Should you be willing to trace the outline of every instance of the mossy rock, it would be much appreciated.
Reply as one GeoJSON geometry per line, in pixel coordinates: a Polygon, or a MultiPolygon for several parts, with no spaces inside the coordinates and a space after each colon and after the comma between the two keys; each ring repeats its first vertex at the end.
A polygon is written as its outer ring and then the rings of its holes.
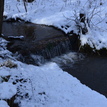
{"type": "Polygon", "coordinates": [[[83,53],[90,54],[94,53],[94,49],[92,48],[87,44],[83,45],[85,46],[80,46],[80,50],[79,51],[83,53]]]}
{"type": "Polygon", "coordinates": [[[107,49],[105,48],[99,49],[101,50],[96,50],[96,49],[91,47],[87,44],[83,45],[85,46],[81,46],[79,51],[82,53],[84,53],[90,55],[94,55],[103,56],[107,56],[107,49]]]}
{"type": "Polygon", "coordinates": [[[105,48],[103,48],[97,51],[97,53],[98,53],[102,56],[107,56],[107,49],[105,48]]]}

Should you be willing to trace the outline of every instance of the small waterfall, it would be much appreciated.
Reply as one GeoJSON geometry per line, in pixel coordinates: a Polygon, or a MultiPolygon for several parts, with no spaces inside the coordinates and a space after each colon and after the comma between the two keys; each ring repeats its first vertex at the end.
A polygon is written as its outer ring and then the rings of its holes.
{"type": "Polygon", "coordinates": [[[69,41],[65,41],[58,43],[54,44],[56,43],[50,44],[49,44],[43,49],[37,52],[38,55],[42,55],[45,59],[50,59],[56,56],[58,56],[70,51],[71,51],[71,46],[69,41]]]}
{"type": "Polygon", "coordinates": [[[69,40],[64,40],[66,41],[62,41],[58,43],[53,43],[49,44],[43,49],[36,52],[32,54],[31,55],[31,59],[32,57],[36,64],[37,63],[39,65],[44,63],[44,62],[48,61],[57,56],[59,56],[63,54],[67,53],[71,51],[71,45],[69,40]]]}

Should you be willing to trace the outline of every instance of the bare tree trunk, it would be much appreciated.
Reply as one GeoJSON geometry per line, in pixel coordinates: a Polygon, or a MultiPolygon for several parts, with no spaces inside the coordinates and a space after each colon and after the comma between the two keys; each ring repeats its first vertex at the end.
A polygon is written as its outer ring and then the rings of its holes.
{"type": "Polygon", "coordinates": [[[23,0],[25,9],[25,10],[27,13],[27,9],[26,2],[27,1],[23,0]]]}
{"type": "Polygon", "coordinates": [[[0,0],[0,37],[2,33],[2,25],[3,17],[4,5],[4,0],[0,0]]]}

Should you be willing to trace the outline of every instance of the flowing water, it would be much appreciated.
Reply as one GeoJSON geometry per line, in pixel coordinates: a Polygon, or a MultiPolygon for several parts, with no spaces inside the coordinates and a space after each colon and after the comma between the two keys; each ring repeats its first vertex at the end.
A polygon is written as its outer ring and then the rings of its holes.
{"type": "Polygon", "coordinates": [[[55,62],[61,66],[63,70],[67,71],[69,73],[80,80],[82,83],[86,85],[92,89],[97,91],[106,96],[107,98],[107,57],[92,56],[88,56],[84,57],[83,55],[76,52],[70,52],[72,51],[70,42],[69,40],[65,38],[65,34],[62,32],[52,27],[50,27],[42,25],[37,25],[29,23],[20,23],[14,22],[16,23],[10,23],[4,22],[3,25],[3,34],[6,36],[24,36],[24,39],[26,40],[19,40],[11,41],[14,43],[9,47],[12,48],[16,53],[17,51],[23,55],[21,57],[20,54],[15,53],[17,54],[15,55],[19,57],[21,61],[26,62],[33,64],[37,63],[39,66],[46,59],[51,59],[51,61],[55,62]],[[36,48],[32,48],[35,47],[36,45],[36,48]],[[45,46],[46,48],[42,47],[45,46]],[[45,43],[49,42],[48,43],[48,44],[45,43]],[[42,41],[42,46],[41,44],[42,41]],[[19,47],[18,49],[16,48],[19,47]],[[38,52],[37,50],[38,48],[38,52]]]}

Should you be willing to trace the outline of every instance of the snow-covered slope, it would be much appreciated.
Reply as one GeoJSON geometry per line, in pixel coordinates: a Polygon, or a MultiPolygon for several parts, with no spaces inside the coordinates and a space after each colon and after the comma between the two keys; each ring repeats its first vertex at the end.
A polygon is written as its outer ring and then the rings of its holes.
{"type": "MultiPolygon", "coordinates": [[[[59,68],[57,64],[53,63],[48,63],[40,67],[35,66],[31,65],[27,65],[19,62],[14,62],[18,64],[18,68],[14,68],[10,69],[11,68],[1,67],[0,70],[0,75],[1,77],[3,72],[7,72],[8,75],[10,75],[10,78],[6,85],[6,82],[1,83],[0,85],[4,91],[0,92],[2,96],[0,96],[0,99],[10,96],[14,93],[15,95],[16,91],[15,87],[17,87],[17,92],[18,96],[15,101],[16,102],[20,104],[20,107],[63,107],[106,107],[107,105],[107,99],[102,95],[90,89],[86,86],[81,84],[80,81],[75,78],[67,73],[61,70],[61,68],[59,68]],[[10,84],[12,83],[16,84],[14,85],[10,84]],[[9,87],[8,89],[6,88],[9,87]]],[[[0,104],[3,103],[2,100],[0,104]]]]}

